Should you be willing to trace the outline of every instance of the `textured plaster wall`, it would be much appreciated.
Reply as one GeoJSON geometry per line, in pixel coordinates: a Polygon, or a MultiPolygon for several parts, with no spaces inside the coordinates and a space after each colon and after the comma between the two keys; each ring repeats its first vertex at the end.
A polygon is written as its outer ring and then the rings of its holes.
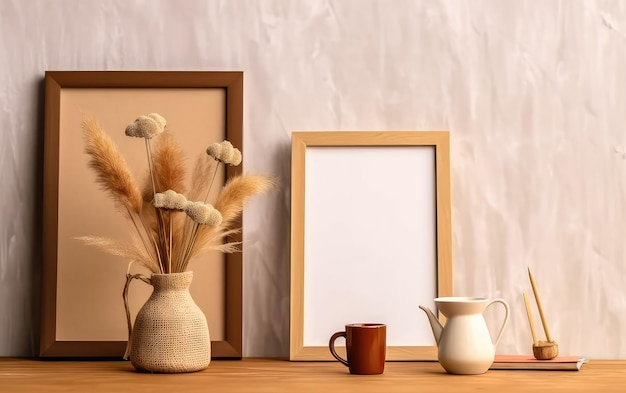
{"type": "MultiPolygon", "coordinates": [[[[45,70],[241,70],[245,72],[245,170],[274,173],[281,181],[281,190],[252,202],[245,218],[244,344],[245,356],[287,356],[289,336],[289,231],[290,133],[295,130],[451,130],[455,294],[476,295],[507,298],[514,310],[498,352],[528,353],[529,335],[520,292],[529,288],[525,267],[531,266],[539,284],[552,332],[564,354],[581,354],[591,358],[626,358],[626,109],[626,3],[618,1],[455,1],[312,0],[308,1],[109,0],[96,2],[61,0],[0,0],[0,319],[0,356],[32,355],[37,352],[39,314],[42,135],[42,80],[45,70]]],[[[497,311],[487,316],[491,327],[496,328],[497,311]]]]}

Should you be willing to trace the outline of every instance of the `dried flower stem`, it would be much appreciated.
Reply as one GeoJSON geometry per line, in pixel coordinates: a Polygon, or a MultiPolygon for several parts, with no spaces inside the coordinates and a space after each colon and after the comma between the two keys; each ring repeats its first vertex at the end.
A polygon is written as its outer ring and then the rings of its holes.
{"type": "Polygon", "coordinates": [[[204,200],[205,204],[208,200],[208,198],[218,171],[220,162],[218,161],[216,166],[210,183],[205,196],[204,200]]]}
{"type": "MultiPolygon", "coordinates": [[[[153,255],[145,240],[139,227],[136,222],[136,218],[135,217],[131,212],[132,211],[128,210],[128,214],[132,223],[133,223],[135,229],[146,251],[150,257],[151,258],[153,258],[153,255]]],[[[145,225],[142,220],[140,215],[138,217],[140,221],[143,225],[145,231],[147,232],[145,225]]]]}
{"type": "MultiPolygon", "coordinates": [[[[185,234],[184,238],[188,240],[184,252],[181,256],[180,261],[181,266],[187,266],[196,240],[197,239],[200,226],[201,225],[193,221],[193,225],[191,229],[191,234],[185,234]]],[[[215,165],[215,168],[205,196],[204,200],[205,204],[207,201],[219,168],[220,161],[217,161],[217,165],[215,165]]],[[[184,228],[188,228],[187,226],[184,228]]]]}
{"type": "MultiPolygon", "coordinates": [[[[187,266],[191,253],[194,244],[197,238],[200,225],[194,222],[190,237],[184,237],[189,239],[186,246],[185,251],[181,259],[181,263],[183,266],[187,266]]],[[[205,204],[207,201],[219,168],[220,161],[217,161],[217,165],[215,165],[215,170],[213,171],[213,175],[210,182],[204,200],[205,204]]]]}
{"type": "Polygon", "coordinates": [[[153,197],[156,193],[156,187],[154,173],[152,161],[152,157],[150,144],[149,139],[145,138],[145,144],[149,169],[153,192],[153,197]]]}
{"type": "Polygon", "coordinates": [[[189,241],[184,255],[181,261],[182,265],[185,266],[188,264],[189,260],[191,257],[191,253],[193,249],[195,243],[198,237],[198,233],[199,231],[200,225],[196,223],[194,223],[194,225],[191,236],[190,241],[189,241]]]}
{"type": "Polygon", "coordinates": [[[171,210],[168,210],[169,230],[169,247],[168,268],[168,272],[172,274],[172,259],[173,239],[173,221],[171,215],[171,210]]]}
{"type": "MultiPolygon", "coordinates": [[[[165,257],[169,256],[166,229],[161,210],[160,209],[156,209],[157,224],[162,230],[157,231],[158,237],[158,241],[156,245],[158,256],[159,254],[159,263],[162,272],[171,273],[171,269],[167,272],[166,267],[172,263],[168,261],[166,265],[161,258],[161,253],[158,252],[161,247],[165,257]]],[[[150,139],[145,138],[145,142],[147,158],[152,185],[153,195],[153,199],[157,192],[157,189],[154,172],[152,154],[150,139]]]]}

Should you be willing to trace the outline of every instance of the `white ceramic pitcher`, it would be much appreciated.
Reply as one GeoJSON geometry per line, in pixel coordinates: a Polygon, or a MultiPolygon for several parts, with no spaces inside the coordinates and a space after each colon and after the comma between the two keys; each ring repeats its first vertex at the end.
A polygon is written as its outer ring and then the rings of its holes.
{"type": "Polygon", "coordinates": [[[447,372],[453,374],[483,374],[491,367],[495,357],[495,350],[509,317],[509,305],[503,299],[496,299],[492,300],[484,298],[460,297],[443,297],[434,299],[438,309],[447,319],[444,327],[431,310],[423,306],[419,306],[428,316],[438,348],[438,359],[440,363],[447,372]],[[505,309],[505,318],[494,342],[492,340],[483,316],[483,311],[493,303],[501,303],[505,309]]]}

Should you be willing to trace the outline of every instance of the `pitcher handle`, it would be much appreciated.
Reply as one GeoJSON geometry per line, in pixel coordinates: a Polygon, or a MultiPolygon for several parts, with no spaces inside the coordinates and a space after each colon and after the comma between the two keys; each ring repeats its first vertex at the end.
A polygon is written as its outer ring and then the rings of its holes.
{"type": "Polygon", "coordinates": [[[494,299],[489,302],[485,308],[485,309],[489,307],[491,305],[495,303],[500,303],[504,306],[505,310],[505,316],[503,322],[495,340],[494,344],[494,348],[497,347],[504,329],[507,323],[509,316],[509,312],[510,312],[508,303],[505,300],[501,299],[494,299]]]}
{"type": "Polygon", "coordinates": [[[128,301],[128,292],[130,284],[133,279],[138,279],[146,283],[151,285],[151,280],[146,276],[142,274],[133,274],[127,273],[126,277],[126,282],[123,291],[123,297],[125,310],[127,319],[128,331],[128,339],[127,344],[123,358],[124,360],[128,360],[130,353],[131,344],[132,336],[132,325],[130,311],[128,301]]]}

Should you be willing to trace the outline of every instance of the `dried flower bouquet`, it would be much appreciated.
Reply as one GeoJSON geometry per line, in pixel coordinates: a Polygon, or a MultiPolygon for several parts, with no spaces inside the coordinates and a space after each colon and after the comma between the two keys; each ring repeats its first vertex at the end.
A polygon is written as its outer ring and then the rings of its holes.
{"type": "Polygon", "coordinates": [[[114,201],[119,211],[129,220],[133,229],[130,242],[95,236],[86,236],[79,238],[89,245],[96,246],[108,253],[126,258],[130,263],[138,262],[154,273],[174,273],[187,271],[190,260],[204,251],[211,249],[227,252],[238,252],[238,243],[223,243],[227,236],[240,231],[234,225],[248,199],[267,190],[273,184],[268,177],[257,175],[239,175],[231,178],[220,191],[214,204],[206,202],[220,165],[239,165],[242,160],[241,152],[229,142],[213,143],[198,158],[191,175],[190,188],[185,187],[185,169],[183,152],[166,128],[166,120],[158,114],[152,113],[138,118],[126,128],[126,136],[144,138],[148,165],[149,175],[141,191],[124,159],[111,139],[94,119],[83,120],[82,127],[86,145],[85,150],[89,157],[89,167],[94,170],[98,184],[114,201]],[[157,139],[153,146],[152,139],[157,139]]]}

